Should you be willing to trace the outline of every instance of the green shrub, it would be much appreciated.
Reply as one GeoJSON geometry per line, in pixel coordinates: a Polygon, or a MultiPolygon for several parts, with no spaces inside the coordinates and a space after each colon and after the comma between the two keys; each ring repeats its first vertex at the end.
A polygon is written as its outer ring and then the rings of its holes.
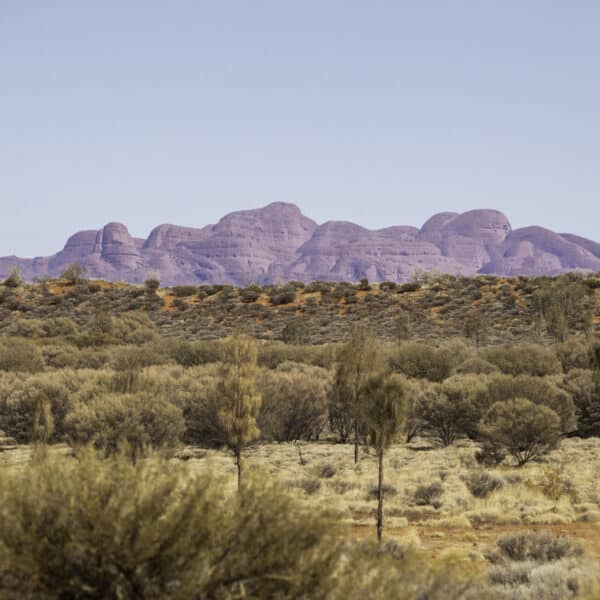
{"type": "Polygon", "coordinates": [[[331,373],[321,368],[291,363],[283,363],[275,370],[265,370],[259,374],[258,387],[263,399],[258,419],[259,428],[266,439],[278,441],[313,440],[318,438],[327,422],[328,393],[332,382],[331,373]]]}
{"type": "Polygon", "coordinates": [[[198,476],[183,466],[154,457],[133,464],[121,455],[104,461],[86,451],[76,459],[49,460],[16,472],[3,470],[0,476],[0,596],[31,598],[228,598],[241,596],[281,598],[332,597],[339,569],[343,569],[342,540],[332,522],[315,511],[303,508],[263,482],[248,485],[240,498],[225,498],[219,483],[206,476],[198,476]]]}
{"type": "Polygon", "coordinates": [[[45,368],[42,354],[38,347],[32,342],[26,339],[17,337],[15,338],[4,338],[0,340],[0,371],[27,372],[33,373],[41,371],[45,368]]]}
{"type": "Polygon", "coordinates": [[[185,429],[185,423],[181,409],[168,402],[163,396],[144,393],[136,394],[107,394],[95,397],[85,403],[81,401],[76,404],[66,418],[65,425],[70,441],[77,446],[91,444],[109,454],[116,452],[123,443],[127,443],[133,455],[143,454],[149,448],[174,448],[179,444],[185,429]]]}
{"type": "Polygon", "coordinates": [[[15,266],[12,270],[9,275],[4,281],[4,285],[8,288],[17,288],[23,285],[23,281],[21,273],[19,268],[15,266]]]}
{"type": "Polygon", "coordinates": [[[180,298],[187,297],[195,295],[198,291],[197,287],[193,285],[179,285],[181,286],[176,286],[171,289],[172,292],[175,297],[180,298]]]}
{"type": "Polygon", "coordinates": [[[490,407],[483,420],[481,430],[487,441],[504,449],[516,459],[519,466],[538,458],[557,446],[560,439],[560,420],[557,414],[546,406],[537,405],[525,398],[517,398],[501,402],[497,402],[490,407]]]}
{"type": "Polygon", "coordinates": [[[282,331],[282,342],[289,344],[301,345],[309,343],[309,332],[308,327],[305,321],[301,319],[296,319],[288,321],[282,331]]]}
{"type": "Polygon", "coordinates": [[[513,377],[506,375],[493,375],[488,379],[486,396],[483,408],[485,409],[495,402],[522,397],[528,399],[536,404],[546,406],[554,411],[560,417],[562,433],[568,433],[574,431],[577,425],[576,416],[576,409],[572,398],[570,394],[556,385],[557,381],[549,378],[522,375],[517,377],[513,377]]]}
{"type": "Polygon", "coordinates": [[[454,365],[454,357],[444,348],[437,348],[425,343],[415,342],[402,342],[392,354],[389,360],[389,364],[392,370],[402,373],[409,377],[416,378],[426,379],[437,382],[441,381],[450,376],[454,365]]]}
{"type": "Polygon", "coordinates": [[[543,376],[559,374],[562,372],[562,367],[555,353],[550,349],[540,345],[534,344],[517,344],[509,346],[499,346],[486,349],[482,354],[483,358],[489,362],[497,366],[503,373],[515,376],[520,375],[543,376]]]}

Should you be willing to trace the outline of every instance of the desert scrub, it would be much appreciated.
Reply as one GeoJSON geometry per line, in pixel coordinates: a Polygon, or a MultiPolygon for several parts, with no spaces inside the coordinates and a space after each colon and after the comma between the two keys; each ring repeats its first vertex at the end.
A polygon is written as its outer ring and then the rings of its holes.
{"type": "Polygon", "coordinates": [[[437,509],[441,507],[441,497],[443,493],[443,486],[441,482],[434,482],[429,484],[420,485],[414,490],[413,497],[416,505],[421,506],[429,505],[437,509]]]}
{"type": "Polygon", "coordinates": [[[468,489],[475,498],[487,498],[490,494],[504,486],[504,481],[500,478],[493,475],[485,471],[475,471],[463,477],[463,479],[468,489]]]}

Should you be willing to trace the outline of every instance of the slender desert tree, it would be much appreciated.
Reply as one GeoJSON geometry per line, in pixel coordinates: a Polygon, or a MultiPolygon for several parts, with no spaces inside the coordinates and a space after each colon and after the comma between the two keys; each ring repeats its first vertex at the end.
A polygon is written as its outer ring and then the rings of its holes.
{"type": "Polygon", "coordinates": [[[223,342],[217,389],[220,407],[219,417],[226,436],[226,443],[233,453],[236,461],[238,480],[238,491],[241,487],[242,475],[242,452],[245,446],[259,436],[260,431],[257,425],[257,419],[261,401],[261,397],[256,387],[257,353],[256,342],[251,338],[240,335],[235,335],[223,342]]]}
{"type": "Polygon", "coordinates": [[[49,398],[44,392],[40,392],[35,399],[35,406],[33,420],[32,440],[41,455],[45,455],[46,450],[46,446],[50,439],[54,431],[54,421],[51,409],[51,404],[49,398]]]}
{"type": "Polygon", "coordinates": [[[378,485],[377,536],[378,542],[382,541],[383,525],[383,481],[384,477],[383,464],[384,452],[402,428],[406,417],[406,392],[401,380],[398,376],[381,373],[370,376],[363,387],[364,395],[364,420],[368,428],[370,441],[376,451],[378,459],[378,485]]]}
{"type": "Polygon", "coordinates": [[[354,327],[346,341],[340,350],[337,358],[336,375],[332,396],[336,402],[336,410],[344,412],[350,416],[352,429],[354,434],[354,462],[358,463],[358,454],[361,423],[361,407],[363,399],[363,387],[368,377],[381,368],[383,361],[382,354],[376,340],[365,326],[359,325],[354,327]]]}

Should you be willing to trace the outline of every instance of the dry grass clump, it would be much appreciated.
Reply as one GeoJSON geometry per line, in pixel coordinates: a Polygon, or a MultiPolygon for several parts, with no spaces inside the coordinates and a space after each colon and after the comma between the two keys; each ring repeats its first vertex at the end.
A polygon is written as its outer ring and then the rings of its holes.
{"type": "Polygon", "coordinates": [[[594,565],[582,559],[583,551],[579,543],[565,536],[555,536],[548,532],[523,532],[500,536],[497,541],[495,549],[487,554],[487,558],[492,565],[487,572],[497,598],[533,600],[597,597],[588,595],[595,584],[594,565]]]}
{"type": "Polygon", "coordinates": [[[504,480],[485,471],[476,471],[467,474],[463,478],[467,487],[473,496],[477,498],[487,498],[492,493],[500,489],[504,486],[504,480]]]}

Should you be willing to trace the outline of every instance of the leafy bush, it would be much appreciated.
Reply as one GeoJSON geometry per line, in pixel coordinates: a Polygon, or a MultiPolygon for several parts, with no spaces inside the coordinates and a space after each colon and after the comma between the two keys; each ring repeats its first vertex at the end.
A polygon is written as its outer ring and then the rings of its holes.
{"type": "Polygon", "coordinates": [[[480,398],[485,394],[485,387],[478,379],[471,376],[455,376],[442,383],[424,389],[417,398],[414,408],[414,416],[421,421],[424,430],[442,445],[448,446],[461,436],[476,436],[478,423],[482,415],[482,406],[480,398]]]}
{"type": "Polygon", "coordinates": [[[244,303],[250,303],[254,302],[259,299],[262,293],[262,289],[259,286],[254,285],[246,287],[240,290],[240,300],[244,303]]]}
{"type": "Polygon", "coordinates": [[[599,383],[591,370],[573,369],[565,377],[561,386],[570,396],[573,400],[575,406],[577,418],[577,434],[583,437],[600,436],[600,387],[599,383]]]}
{"type": "Polygon", "coordinates": [[[179,285],[181,286],[176,286],[172,288],[172,292],[175,297],[180,298],[192,296],[196,294],[198,290],[196,286],[192,285],[179,285]]]}
{"type": "Polygon", "coordinates": [[[34,373],[44,370],[44,364],[43,357],[38,347],[32,342],[24,338],[5,338],[0,340],[0,371],[27,372],[34,373]]]}
{"type": "Polygon", "coordinates": [[[481,358],[475,357],[477,358],[470,358],[457,366],[454,372],[457,374],[478,374],[485,375],[499,373],[500,369],[495,365],[481,358]]]}
{"type": "Polygon", "coordinates": [[[534,344],[516,344],[508,346],[499,346],[486,349],[482,354],[483,358],[489,362],[497,366],[503,373],[515,376],[520,375],[542,376],[559,374],[563,371],[561,365],[555,353],[550,349],[540,345],[534,344]]]}
{"type": "Polygon", "coordinates": [[[266,370],[259,374],[258,384],[263,400],[258,419],[259,428],[266,439],[281,441],[308,440],[317,439],[327,422],[328,395],[331,384],[331,374],[324,369],[291,363],[283,363],[275,370],[266,370]]]}
{"type": "Polygon", "coordinates": [[[17,472],[3,470],[0,474],[0,593],[1,597],[60,598],[85,598],[228,598],[243,594],[252,597],[327,597],[335,588],[336,572],[344,566],[341,557],[342,540],[333,524],[313,509],[304,509],[262,481],[247,486],[240,498],[225,498],[219,484],[207,476],[196,475],[184,466],[153,457],[133,464],[120,455],[104,461],[86,451],[76,459],[47,460],[17,472]]]}
{"type": "Polygon", "coordinates": [[[4,285],[8,288],[16,288],[20,287],[23,283],[22,275],[19,268],[15,266],[12,270],[9,275],[4,281],[4,285]]]}
{"type": "Polygon", "coordinates": [[[282,331],[282,340],[287,344],[303,345],[309,343],[309,332],[308,327],[305,321],[301,319],[295,319],[287,322],[282,331]]]}
{"type": "Polygon", "coordinates": [[[489,378],[487,384],[487,390],[484,409],[497,401],[502,401],[519,397],[525,398],[539,405],[546,406],[554,411],[560,418],[562,433],[569,433],[576,429],[576,408],[571,395],[557,385],[557,380],[553,379],[524,375],[513,377],[506,375],[494,375],[489,378]]]}
{"type": "Polygon", "coordinates": [[[295,302],[296,298],[296,293],[294,289],[285,289],[272,292],[270,296],[271,303],[275,306],[283,305],[288,304],[295,302]]]}
{"type": "Polygon", "coordinates": [[[554,349],[561,363],[564,372],[566,373],[573,369],[590,369],[593,365],[591,349],[589,343],[578,337],[572,337],[563,342],[554,346],[554,349]]]}
{"type": "Polygon", "coordinates": [[[78,402],[66,418],[65,427],[71,441],[76,445],[93,444],[96,448],[104,450],[108,454],[116,452],[122,444],[126,443],[133,455],[143,454],[149,448],[173,448],[178,445],[184,433],[185,423],[181,409],[168,402],[163,396],[144,393],[136,394],[107,394],[95,397],[87,402],[78,402]]]}
{"type": "Polygon", "coordinates": [[[519,467],[531,460],[538,458],[557,446],[560,438],[560,420],[557,414],[547,407],[538,405],[524,398],[518,398],[502,402],[495,402],[484,417],[481,430],[486,439],[490,442],[503,448],[516,459],[519,467]]]}
{"type": "Polygon", "coordinates": [[[389,359],[390,366],[394,371],[402,373],[409,377],[426,379],[437,382],[444,380],[451,375],[454,357],[444,348],[436,348],[427,344],[418,342],[402,342],[389,359]]]}
{"type": "Polygon", "coordinates": [[[61,278],[66,279],[73,285],[74,285],[82,281],[83,276],[85,273],[85,268],[81,264],[77,263],[70,263],[63,271],[61,274],[61,278]]]}

